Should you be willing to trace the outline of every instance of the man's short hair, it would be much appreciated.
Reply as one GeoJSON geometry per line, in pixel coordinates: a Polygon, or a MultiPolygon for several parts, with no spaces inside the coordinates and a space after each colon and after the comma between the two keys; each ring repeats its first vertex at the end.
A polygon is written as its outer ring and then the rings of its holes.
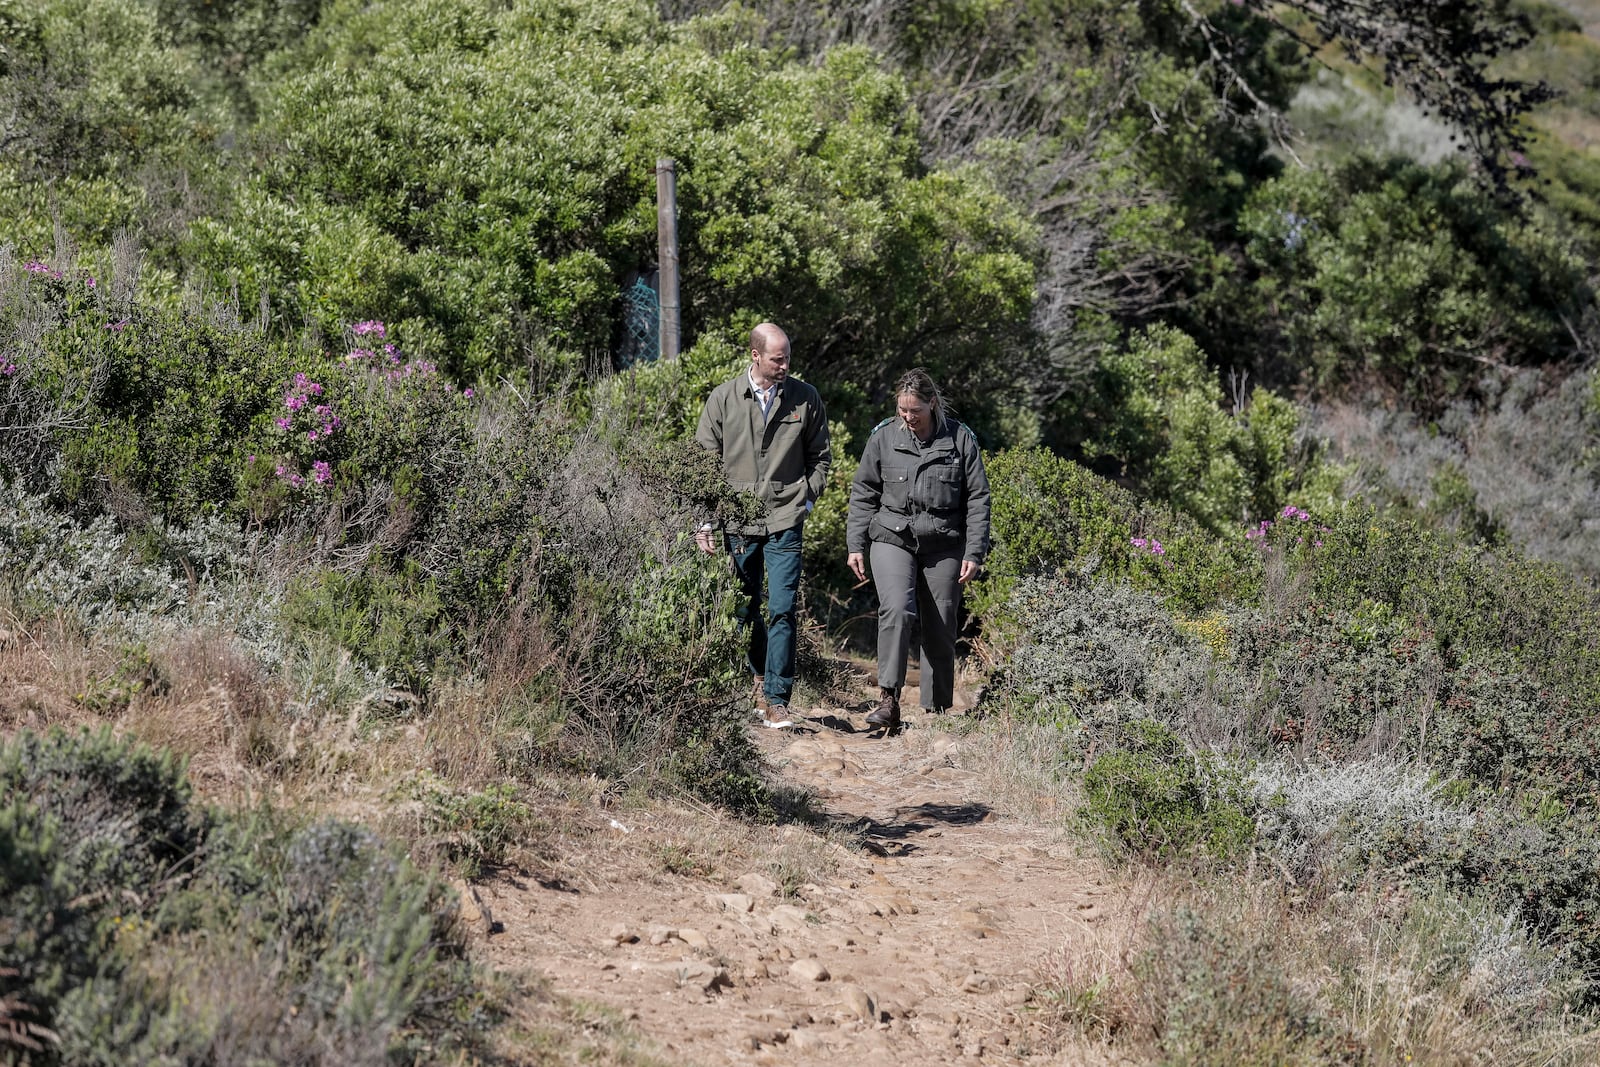
{"type": "Polygon", "coordinates": [[[774,323],[768,322],[762,322],[752,329],[750,337],[750,345],[751,349],[765,354],[769,352],[771,345],[779,341],[787,343],[789,339],[786,333],[774,323]]]}

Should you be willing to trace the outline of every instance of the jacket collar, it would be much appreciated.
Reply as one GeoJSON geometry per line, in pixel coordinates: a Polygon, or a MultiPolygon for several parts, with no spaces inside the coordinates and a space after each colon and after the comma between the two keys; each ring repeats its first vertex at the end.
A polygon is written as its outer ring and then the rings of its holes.
{"type": "Polygon", "coordinates": [[[896,449],[920,455],[954,450],[953,424],[946,420],[927,444],[922,444],[900,419],[896,418],[891,429],[895,436],[891,439],[896,449]]]}

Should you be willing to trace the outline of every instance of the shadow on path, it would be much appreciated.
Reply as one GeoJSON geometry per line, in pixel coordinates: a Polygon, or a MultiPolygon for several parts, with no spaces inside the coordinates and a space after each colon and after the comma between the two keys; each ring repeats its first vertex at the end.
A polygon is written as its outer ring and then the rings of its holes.
{"type": "Polygon", "coordinates": [[[949,826],[969,826],[985,821],[993,809],[982,803],[948,804],[924,804],[896,810],[894,819],[880,820],[864,816],[853,819],[838,814],[831,819],[834,825],[860,836],[865,847],[875,854],[898,858],[909,856],[921,850],[912,839],[942,824],[949,826]]]}

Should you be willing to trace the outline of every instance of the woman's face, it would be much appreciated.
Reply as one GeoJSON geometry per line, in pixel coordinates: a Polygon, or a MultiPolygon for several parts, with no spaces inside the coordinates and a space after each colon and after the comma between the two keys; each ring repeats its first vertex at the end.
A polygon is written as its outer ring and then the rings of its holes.
{"type": "Polygon", "coordinates": [[[912,393],[901,393],[897,399],[898,414],[907,428],[921,440],[928,440],[933,432],[933,410],[931,404],[912,393]]]}

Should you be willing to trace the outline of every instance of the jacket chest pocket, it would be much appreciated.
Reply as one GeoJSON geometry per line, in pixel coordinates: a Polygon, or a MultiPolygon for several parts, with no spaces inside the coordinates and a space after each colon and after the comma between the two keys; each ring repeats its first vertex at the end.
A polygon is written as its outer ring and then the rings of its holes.
{"type": "Polygon", "coordinates": [[[911,471],[901,466],[886,464],[881,468],[882,490],[882,505],[904,512],[908,508],[910,499],[911,471]]]}
{"type": "Polygon", "coordinates": [[[962,496],[963,484],[959,467],[955,465],[946,465],[928,471],[923,479],[928,507],[938,509],[951,509],[958,505],[962,496]]]}
{"type": "Polygon", "coordinates": [[[800,443],[804,421],[799,412],[793,410],[788,414],[774,419],[765,429],[762,452],[770,477],[783,481],[793,481],[803,476],[804,466],[804,455],[800,443]]]}

